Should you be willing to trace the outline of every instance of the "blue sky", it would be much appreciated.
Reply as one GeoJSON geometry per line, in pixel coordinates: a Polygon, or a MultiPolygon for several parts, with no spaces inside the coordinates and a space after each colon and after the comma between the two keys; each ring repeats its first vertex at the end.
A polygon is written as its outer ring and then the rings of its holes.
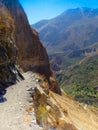
{"type": "Polygon", "coordinates": [[[85,7],[98,8],[98,0],[19,0],[23,7],[28,17],[30,24],[36,23],[37,22],[43,19],[50,19],[60,14],[66,10],[66,9],[80,7],[85,7]]]}

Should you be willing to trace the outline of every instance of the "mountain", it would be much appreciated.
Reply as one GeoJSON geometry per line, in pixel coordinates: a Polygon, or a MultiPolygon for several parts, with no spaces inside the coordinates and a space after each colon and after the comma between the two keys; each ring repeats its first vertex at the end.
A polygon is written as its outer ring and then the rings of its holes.
{"type": "Polygon", "coordinates": [[[50,20],[44,20],[32,25],[39,33],[40,38],[43,42],[47,49],[49,56],[52,68],[57,72],[55,73],[66,71],[68,67],[74,65],[87,55],[84,54],[94,51],[96,51],[96,47],[93,46],[92,50],[91,47],[91,46],[96,44],[98,41],[98,36],[97,38],[98,32],[98,22],[97,24],[98,18],[98,9],[95,9],[83,7],[81,8],[70,9],[64,12],[60,15],[50,20]]]}
{"type": "MultiPolygon", "coordinates": [[[[52,71],[50,67],[49,60],[46,50],[43,46],[39,39],[37,32],[33,29],[31,27],[29,24],[27,17],[25,13],[18,0],[13,0],[15,1],[9,0],[0,0],[0,4],[2,8],[1,13],[1,14],[5,15],[7,20],[12,19],[13,22],[12,23],[13,29],[12,27],[7,27],[11,30],[11,28],[14,30],[9,34],[9,33],[7,34],[11,37],[10,35],[13,35],[13,46],[17,45],[16,46],[17,49],[11,48],[9,52],[10,54],[12,50],[13,51],[16,51],[12,53],[13,58],[15,54],[15,63],[18,62],[19,67],[25,72],[30,71],[37,72],[45,76],[50,85],[50,90],[52,87],[52,90],[58,93],[60,93],[60,89],[59,88],[56,80],[52,71]],[[2,11],[3,9],[5,14],[2,13],[2,11]],[[8,16],[7,18],[7,14],[9,14],[8,16]],[[16,54],[17,51],[17,56],[16,54]]],[[[6,46],[10,46],[11,42],[10,39],[6,46]]],[[[4,23],[0,26],[9,26],[4,23]]],[[[10,21],[8,21],[8,24],[11,24],[10,21]]],[[[1,27],[1,29],[1,34],[3,30],[1,27]]],[[[2,38],[4,37],[0,37],[1,39],[6,40],[2,38]]],[[[2,81],[3,83],[2,79],[1,77],[1,83],[2,81]]],[[[6,33],[3,34],[6,36],[6,33]]],[[[6,50],[8,49],[7,47],[6,50]]],[[[2,60],[1,63],[2,65],[2,60]]],[[[7,74],[6,76],[8,77],[7,74]]],[[[4,44],[3,42],[2,44],[4,44]]],[[[18,73],[17,71],[16,73],[18,73]]],[[[14,65],[15,67],[15,64],[14,65]]],[[[15,75],[16,77],[16,74],[15,75]]]]}
{"type": "Polygon", "coordinates": [[[49,20],[44,23],[44,21],[41,21],[33,25],[34,29],[35,27],[39,33],[40,38],[43,42],[47,49],[49,56],[51,65],[53,69],[56,73],[56,75],[60,84],[64,90],[65,91],[72,96],[77,100],[91,105],[98,106],[97,102],[98,102],[97,81],[97,77],[98,73],[97,71],[98,67],[97,63],[98,53],[98,22],[97,24],[98,18],[98,9],[86,8],[82,7],[84,8],[80,8],[70,9],[53,19],[49,20]]]}
{"type": "Polygon", "coordinates": [[[84,47],[86,47],[98,41],[98,36],[97,38],[98,30],[98,9],[86,8],[86,7],[84,8],[80,8],[70,9],[64,12],[60,15],[55,18],[52,19],[47,21],[44,24],[44,21],[39,22],[33,25],[32,25],[39,33],[40,38],[42,42],[43,42],[46,47],[49,54],[59,53],[69,51],[71,51],[83,48],[84,47]]]}

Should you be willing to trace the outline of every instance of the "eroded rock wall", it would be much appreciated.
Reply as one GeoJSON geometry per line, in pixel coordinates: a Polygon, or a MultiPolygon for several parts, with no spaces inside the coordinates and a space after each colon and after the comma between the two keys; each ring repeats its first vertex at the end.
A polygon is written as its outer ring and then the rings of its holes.
{"type": "Polygon", "coordinates": [[[17,65],[17,48],[16,48],[13,36],[14,30],[14,24],[12,19],[10,15],[3,5],[1,3],[0,5],[0,90],[4,89],[4,87],[9,86],[7,85],[17,82],[15,81],[19,79],[19,77],[23,77],[22,76],[19,71],[17,65]]]}

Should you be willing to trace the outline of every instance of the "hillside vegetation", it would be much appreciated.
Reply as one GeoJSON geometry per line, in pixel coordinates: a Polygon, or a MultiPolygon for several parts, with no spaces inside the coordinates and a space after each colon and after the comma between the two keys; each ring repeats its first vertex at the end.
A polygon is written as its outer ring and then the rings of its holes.
{"type": "Polygon", "coordinates": [[[77,100],[81,102],[87,103],[88,104],[93,105],[98,107],[98,54],[95,55],[87,57],[82,60],[76,65],[72,67],[69,68],[65,73],[61,74],[59,74],[57,75],[60,83],[61,83],[61,85],[66,92],[71,95],[77,100]]]}

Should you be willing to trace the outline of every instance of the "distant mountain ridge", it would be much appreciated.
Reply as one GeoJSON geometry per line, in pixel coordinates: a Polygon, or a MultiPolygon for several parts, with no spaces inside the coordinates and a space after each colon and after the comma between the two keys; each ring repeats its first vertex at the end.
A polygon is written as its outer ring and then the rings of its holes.
{"type": "Polygon", "coordinates": [[[65,52],[71,50],[76,50],[81,48],[86,47],[98,41],[98,22],[98,9],[95,9],[83,7],[81,8],[70,9],[64,12],[60,15],[55,18],[51,19],[52,20],[47,20],[41,21],[33,25],[32,25],[39,33],[40,38],[42,42],[43,42],[46,47],[48,52],[52,54],[58,52],[65,52]]]}

